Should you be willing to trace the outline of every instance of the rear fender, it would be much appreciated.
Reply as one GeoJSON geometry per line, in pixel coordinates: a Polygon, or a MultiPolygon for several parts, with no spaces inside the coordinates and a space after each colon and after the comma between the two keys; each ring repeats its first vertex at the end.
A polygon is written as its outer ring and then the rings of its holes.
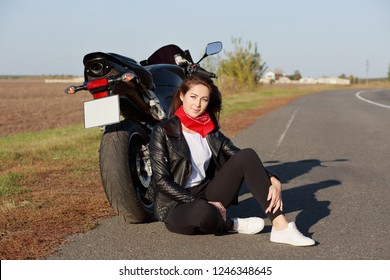
{"type": "Polygon", "coordinates": [[[93,52],[95,53],[90,53],[84,56],[83,62],[84,66],[84,77],[86,81],[91,79],[111,77],[116,77],[124,73],[128,70],[134,71],[140,79],[142,84],[148,89],[154,89],[153,79],[151,73],[145,68],[137,63],[135,60],[118,54],[113,53],[93,52]]]}

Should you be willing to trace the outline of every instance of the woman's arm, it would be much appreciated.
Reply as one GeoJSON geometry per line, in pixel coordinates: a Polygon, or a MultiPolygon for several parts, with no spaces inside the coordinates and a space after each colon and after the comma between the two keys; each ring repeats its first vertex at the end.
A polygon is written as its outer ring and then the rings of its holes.
{"type": "Polygon", "coordinates": [[[241,149],[234,145],[234,144],[231,140],[231,139],[226,136],[220,131],[218,131],[216,136],[222,143],[221,148],[223,153],[228,156],[230,157],[236,154],[241,149]]]}

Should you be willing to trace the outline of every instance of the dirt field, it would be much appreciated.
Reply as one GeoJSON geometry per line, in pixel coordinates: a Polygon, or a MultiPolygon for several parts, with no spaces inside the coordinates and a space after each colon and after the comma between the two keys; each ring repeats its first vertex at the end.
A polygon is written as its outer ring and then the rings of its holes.
{"type": "Polygon", "coordinates": [[[15,79],[11,80],[0,80],[0,137],[6,135],[43,130],[50,128],[61,127],[81,123],[83,119],[83,102],[91,99],[91,95],[87,92],[82,92],[78,94],[70,96],[64,93],[64,89],[69,85],[65,83],[44,83],[44,79],[15,79]]]}

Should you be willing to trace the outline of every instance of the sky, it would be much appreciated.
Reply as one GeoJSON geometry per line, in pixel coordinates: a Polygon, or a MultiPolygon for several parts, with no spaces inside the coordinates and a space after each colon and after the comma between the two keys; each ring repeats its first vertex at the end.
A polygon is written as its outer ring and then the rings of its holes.
{"type": "Polygon", "coordinates": [[[222,41],[224,48],[223,55],[234,50],[232,38],[240,38],[245,42],[256,43],[258,51],[269,70],[282,69],[285,75],[293,74],[297,70],[306,77],[338,76],[342,74],[363,78],[386,77],[389,70],[390,60],[390,0],[277,0],[225,0],[221,1],[199,0],[194,1],[164,0],[144,0],[140,1],[124,0],[75,0],[0,0],[0,75],[82,75],[83,71],[82,59],[86,53],[98,51],[119,53],[139,61],[145,59],[156,50],[165,44],[176,44],[182,48],[190,50],[194,60],[201,57],[207,43],[214,41],[222,41]]]}

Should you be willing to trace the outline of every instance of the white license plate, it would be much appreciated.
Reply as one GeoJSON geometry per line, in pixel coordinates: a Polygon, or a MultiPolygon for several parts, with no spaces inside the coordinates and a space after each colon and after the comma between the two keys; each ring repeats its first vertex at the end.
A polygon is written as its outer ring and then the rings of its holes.
{"type": "Polygon", "coordinates": [[[120,122],[120,113],[119,98],[118,94],[113,96],[107,97],[90,101],[84,102],[84,124],[85,128],[98,127],[120,122]]]}

